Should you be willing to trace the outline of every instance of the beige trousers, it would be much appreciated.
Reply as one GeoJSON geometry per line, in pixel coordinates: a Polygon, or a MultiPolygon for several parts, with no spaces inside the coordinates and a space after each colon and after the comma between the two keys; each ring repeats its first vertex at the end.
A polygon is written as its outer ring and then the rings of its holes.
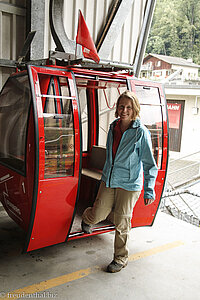
{"type": "Polygon", "coordinates": [[[139,197],[140,192],[136,191],[127,191],[123,189],[119,188],[107,188],[104,182],[101,182],[99,190],[95,201],[93,207],[88,207],[84,212],[82,218],[85,223],[89,225],[96,224],[104,220],[109,216],[109,220],[115,225],[116,232],[115,230],[114,255],[114,260],[118,263],[123,264],[127,263],[128,259],[128,244],[129,234],[131,227],[131,221],[133,209],[139,197]]]}

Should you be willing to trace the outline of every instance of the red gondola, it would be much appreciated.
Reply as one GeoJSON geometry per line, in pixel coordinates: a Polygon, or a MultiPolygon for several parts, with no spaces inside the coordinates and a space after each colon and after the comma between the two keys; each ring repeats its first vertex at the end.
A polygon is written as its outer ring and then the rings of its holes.
{"type": "MultiPolygon", "coordinates": [[[[145,206],[142,198],[142,194],[133,211],[132,227],[152,225],[157,211],[163,190],[166,174],[168,155],[168,135],[166,102],[163,89],[161,84],[137,79],[127,73],[121,74],[117,73],[85,69],[81,67],[39,66],[28,65],[27,70],[13,74],[7,81],[2,90],[0,98],[0,198],[3,205],[9,216],[26,231],[26,244],[24,250],[29,251],[86,236],[80,229],[80,217],[84,209],[94,201],[98,187],[105,158],[105,146],[108,126],[114,117],[114,104],[120,93],[127,89],[134,90],[140,101],[142,122],[147,126],[151,133],[154,156],[159,170],[156,182],[156,200],[150,206],[145,206]]],[[[114,226],[108,223],[98,224],[91,235],[98,234],[114,230],[114,226]]]]}

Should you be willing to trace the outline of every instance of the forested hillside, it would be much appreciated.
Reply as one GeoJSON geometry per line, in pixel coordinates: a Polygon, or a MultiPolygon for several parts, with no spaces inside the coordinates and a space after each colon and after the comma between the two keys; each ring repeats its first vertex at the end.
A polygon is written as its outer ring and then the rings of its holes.
{"type": "Polygon", "coordinates": [[[152,25],[150,33],[146,50],[146,53],[153,53],[181,57],[187,59],[192,58],[194,63],[200,64],[200,0],[157,0],[156,8],[154,14],[152,25]]]}

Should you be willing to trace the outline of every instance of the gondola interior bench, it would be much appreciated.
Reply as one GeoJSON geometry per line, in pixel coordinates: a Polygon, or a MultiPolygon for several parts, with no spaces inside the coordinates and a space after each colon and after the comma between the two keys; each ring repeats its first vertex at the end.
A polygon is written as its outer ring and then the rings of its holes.
{"type": "Polygon", "coordinates": [[[106,147],[94,146],[92,148],[91,155],[89,159],[89,161],[88,168],[83,168],[82,171],[82,175],[99,181],[101,180],[102,172],[106,158],[106,147]]]}
{"type": "Polygon", "coordinates": [[[94,146],[93,145],[90,156],[88,161],[87,168],[82,168],[81,185],[81,190],[80,192],[82,200],[81,201],[82,204],[81,211],[87,207],[92,206],[97,194],[101,180],[102,172],[106,158],[106,147],[94,146]]]}

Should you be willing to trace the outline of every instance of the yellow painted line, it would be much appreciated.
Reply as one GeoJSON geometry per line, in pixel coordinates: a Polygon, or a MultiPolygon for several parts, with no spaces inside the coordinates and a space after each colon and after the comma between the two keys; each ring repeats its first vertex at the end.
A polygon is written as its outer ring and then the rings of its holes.
{"type": "MultiPolygon", "coordinates": [[[[96,273],[100,268],[97,266],[91,268],[79,270],[75,272],[61,276],[51,279],[29,286],[7,293],[3,299],[7,299],[9,298],[16,299],[24,297],[25,299],[25,294],[34,294],[39,293],[51,288],[56,287],[61,285],[87,276],[93,273],[96,273]]],[[[1,296],[0,299],[2,299],[1,296]]]]}
{"type": "Polygon", "coordinates": [[[129,261],[133,261],[144,258],[145,257],[153,255],[172,249],[176,247],[178,247],[184,244],[182,241],[176,241],[171,243],[170,243],[160,246],[147,250],[143,252],[137,253],[129,256],[129,261]]]}
{"type": "MultiPolygon", "coordinates": [[[[75,280],[83,278],[90,275],[90,274],[98,272],[101,268],[99,266],[95,266],[90,268],[79,270],[75,272],[61,276],[51,279],[43,281],[39,283],[19,289],[13,291],[8,293],[0,293],[0,299],[7,299],[11,298],[12,299],[25,298],[25,295],[30,298],[31,293],[36,299],[37,293],[40,293],[52,288],[62,285],[75,280]]],[[[140,259],[166,251],[180,246],[184,244],[182,241],[176,241],[171,243],[170,243],[150,249],[143,252],[140,252],[129,256],[129,261],[139,260],[140,259]]]]}

